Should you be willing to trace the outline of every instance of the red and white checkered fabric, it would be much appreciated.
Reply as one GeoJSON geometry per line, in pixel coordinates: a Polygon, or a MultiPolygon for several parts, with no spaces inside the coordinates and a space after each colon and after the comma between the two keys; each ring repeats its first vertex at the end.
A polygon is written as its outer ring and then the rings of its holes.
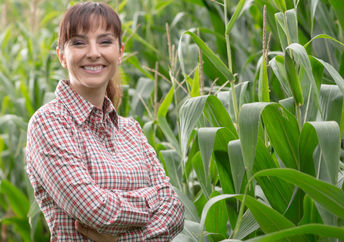
{"type": "Polygon", "coordinates": [[[112,104],[107,97],[104,101],[103,110],[97,108],[70,88],[67,81],[60,81],[56,90],[56,99],[40,108],[31,118],[28,128],[26,153],[27,163],[26,169],[34,190],[34,194],[50,228],[51,236],[51,241],[90,241],[76,230],[74,224],[76,219],[100,232],[119,235],[119,241],[169,241],[183,229],[184,215],[184,208],[170,185],[169,180],[156,157],[155,151],[148,143],[138,123],[133,118],[125,118],[118,116],[112,104]]]}

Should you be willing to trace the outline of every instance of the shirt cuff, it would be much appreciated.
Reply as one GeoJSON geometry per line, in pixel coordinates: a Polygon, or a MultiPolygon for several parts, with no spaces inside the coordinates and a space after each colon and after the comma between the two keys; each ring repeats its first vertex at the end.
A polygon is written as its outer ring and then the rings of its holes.
{"type": "Polygon", "coordinates": [[[129,231],[119,235],[118,242],[125,242],[129,241],[134,242],[142,242],[146,240],[144,236],[143,231],[141,229],[137,229],[135,230],[129,231]]]}
{"type": "Polygon", "coordinates": [[[142,189],[139,191],[144,198],[145,196],[147,207],[148,205],[150,215],[154,215],[152,214],[155,213],[159,206],[159,201],[157,191],[158,190],[154,187],[150,187],[142,189]]]}

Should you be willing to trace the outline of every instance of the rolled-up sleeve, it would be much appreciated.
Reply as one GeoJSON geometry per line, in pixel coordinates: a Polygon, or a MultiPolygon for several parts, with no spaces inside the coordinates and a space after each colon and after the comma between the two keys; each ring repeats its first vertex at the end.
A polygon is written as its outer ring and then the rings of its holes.
{"type": "MultiPolygon", "coordinates": [[[[37,114],[31,119],[28,129],[28,140],[26,149],[27,155],[27,168],[29,172],[29,176],[36,176],[35,179],[38,179],[43,187],[59,207],[65,211],[68,215],[80,221],[84,224],[94,228],[101,232],[116,234],[121,231],[135,230],[146,227],[147,229],[151,227],[150,223],[156,223],[150,218],[160,215],[163,225],[174,231],[176,226],[170,222],[176,218],[165,218],[166,216],[173,215],[171,211],[176,207],[181,211],[181,208],[170,194],[169,188],[165,187],[143,188],[131,193],[116,192],[100,188],[92,178],[87,169],[86,163],[82,160],[82,156],[72,129],[70,123],[63,117],[46,112],[37,114]],[[158,212],[155,212],[157,202],[154,201],[157,193],[161,199],[161,204],[168,201],[168,208],[164,208],[167,204],[161,206],[158,212]]],[[[152,178],[156,184],[163,184],[165,180],[156,180],[159,178],[152,178]]],[[[154,176],[158,176],[157,171],[154,171],[154,176]]]]}
{"type": "Polygon", "coordinates": [[[151,184],[151,186],[155,187],[157,191],[158,200],[158,205],[153,213],[153,215],[149,222],[144,226],[143,232],[145,240],[164,241],[172,240],[177,234],[183,230],[184,220],[184,207],[181,201],[178,199],[176,194],[173,190],[168,178],[165,173],[158,159],[157,158],[155,150],[150,146],[138,123],[136,121],[136,128],[140,138],[142,150],[150,171],[149,175],[151,184]]]}

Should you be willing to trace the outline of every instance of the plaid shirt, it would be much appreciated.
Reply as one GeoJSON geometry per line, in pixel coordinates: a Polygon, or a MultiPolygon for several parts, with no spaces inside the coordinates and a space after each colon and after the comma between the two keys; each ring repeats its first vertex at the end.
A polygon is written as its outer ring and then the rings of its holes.
{"type": "Polygon", "coordinates": [[[29,121],[26,152],[27,164],[26,170],[34,189],[35,197],[45,217],[51,233],[51,241],[91,241],[75,230],[74,221],[78,220],[102,233],[108,233],[119,236],[119,241],[144,241],[150,239],[156,241],[169,241],[183,229],[183,219],[184,207],[177,198],[157,158],[154,150],[148,143],[138,123],[133,119],[118,116],[110,100],[105,97],[103,110],[98,109],[71,89],[66,81],[60,81],[56,90],[56,99],[40,108],[29,121]]]}

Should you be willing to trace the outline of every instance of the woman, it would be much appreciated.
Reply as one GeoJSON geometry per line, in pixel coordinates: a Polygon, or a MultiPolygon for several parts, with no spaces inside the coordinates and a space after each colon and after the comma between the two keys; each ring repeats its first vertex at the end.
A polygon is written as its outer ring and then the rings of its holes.
{"type": "Polygon", "coordinates": [[[60,25],[57,54],[62,66],[68,70],[70,80],[61,80],[56,89],[56,99],[40,108],[33,116],[29,122],[26,152],[27,160],[27,172],[34,189],[34,194],[45,217],[51,233],[51,241],[141,241],[151,240],[156,241],[169,241],[182,230],[184,207],[174,193],[153,149],[148,143],[137,122],[133,119],[118,116],[113,104],[118,104],[120,99],[119,91],[112,79],[121,60],[124,49],[121,43],[121,24],[118,16],[107,4],[88,2],[74,5],[64,15],[60,25]]]}

